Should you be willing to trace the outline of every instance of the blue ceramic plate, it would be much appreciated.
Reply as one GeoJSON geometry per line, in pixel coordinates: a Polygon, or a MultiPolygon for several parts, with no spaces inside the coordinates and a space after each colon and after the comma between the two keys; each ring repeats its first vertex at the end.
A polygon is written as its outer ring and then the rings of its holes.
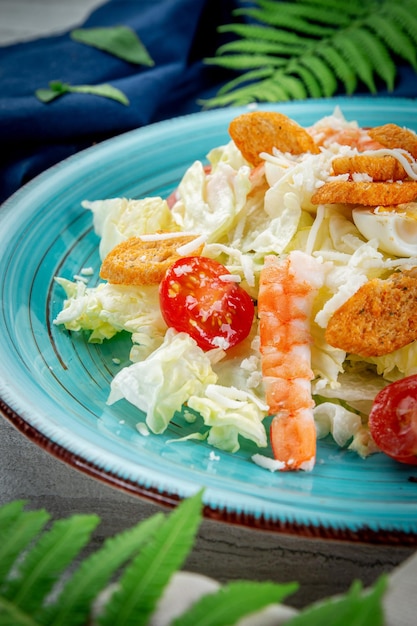
{"type": "MultiPolygon", "coordinates": [[[[380,453],[362,461],[355,453],[339,449],[329,440],[319,442],[317,464],[312,473],[271,473],[256,466],[250,459],[253,449],[244,444],[238,454],[216,453],[205,442],[166,443],[184,432],[181,423],[173,423],[164,435],[143,437],[136,431],[137,414],[132,406],[122,402],[106,406],[111,378],[120,367],[114,360],[127,364],[130,340],[121,336],[103,345],[89,344],[84,334],[70,334],[51,323],[63,304],[63,291],[53,282],[56,275],[71,278],[87,265],[99,272],[98,241],[92,227],[91,213],[81,208],[81,201],[121,196],[138,197],[170,194],[191,162],[228,140],[227,125],[242,109],[226,109],[186,116],[127,133],[82,152],[39,176],[5,203],[0,212],[2,255],[0,270],[0,296],[2,304],[0,334],[0,393],[2,411],[20,430],[63,461],[114,486],[170,506],[204,486],[205,514],[212,518],[262,529],[350,540],[417,543],[417,469],[397,464],[380,453]]],[[[268,106],[264,108],[277,109],[308,126],[340,105],[347,119],[357,119],[362,126],[393,122],[417,129],[417,105],[411,101],[393,99],[345,98],[268,106]]]]}

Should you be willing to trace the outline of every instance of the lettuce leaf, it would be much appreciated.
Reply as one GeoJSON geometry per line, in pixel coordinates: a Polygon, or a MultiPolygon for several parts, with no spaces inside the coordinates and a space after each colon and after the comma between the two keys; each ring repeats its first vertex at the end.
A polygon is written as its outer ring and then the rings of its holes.
{"type": "Polygon", "coordinates": [[[203,392],[206,386],[217,381],[217,376],[212,370],[210,358],[187,333],[178,333],[170,328],[165,335],[164,342],[146,359],[124,368],[118,372],[112,381],[108,404],[112,404],[123,398],[145,413],[147,425],[152,432],[157,434],[165,431],[175,412],[180,411],[183,405],[192,396],[203,392]]]}
{"type": "Polygon", "coordinates": [[[253,394],[249,392],[226,386],[211,384],[205,389],[205,396],[194,395],[189,398],[187,403],[188,407],[198,412],[203,418],[205,425],[210,427],[207,441],[211,445],[226,451],[235,452],[240,448],[239,435],[252,441],[260,447],[267,447],[267,435],[262,421],[268,412],[268,406],[262,402],[253,394]]]}
{"type": "Polygon", "coordinates": [[[87,287],[83,281],[74,282],[58,276],[55,281],[64,289],[67,296],[62,309],[54,320],[54,324],[58,325],[63,324],[67,330],[78,331],[83,330],[91,332],[89,342],[101,343],[105,340],[113,337],[116,333],[124,330],[133,334],[138,342],[146,335],[149,349],[153,349],[162,342],[166,329],[166,325],[160,313],[158,286],[137,286],[115,285],[107,283],[101,283],[96,287],[87,287]]]}
{"type": "Polygon", "coordinates": [[[201,162],[197,160],[186,172],[178,187],[178,195],[179,199],[172,208],[172,215],[178,226],[182,230],[206,236],[208,242],[227,240],[228,233],[235,223],[246,202],[247,196],[252,186],[249,179],[250,168],[244,164],[237,171],[226,162],[219,162],[215,170],[207,174],[201,162]]]}
{"type": "Polygon", "coordinates": [[[118,244],[130,237],[161,231],[166,231],[170,232],[178,230],[166,201],[159,197],[150,197],[139,200],[120,198],[92,201],[84,201],[81,206],[92,211],[94,230],[100,238],[99,252],[101,260],[118,244]]]}

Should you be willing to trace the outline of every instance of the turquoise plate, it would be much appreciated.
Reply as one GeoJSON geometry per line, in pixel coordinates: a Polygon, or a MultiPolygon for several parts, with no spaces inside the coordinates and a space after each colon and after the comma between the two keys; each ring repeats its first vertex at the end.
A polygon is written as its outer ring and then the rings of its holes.
{"type": "MultiPolygon", "coordinates": [[[[354,452],[338,449],[331,440],[319,441],[316,468],[310,473],[272,473],[258,467],[249,459],[255,450],[245,443],[236,455],[215,451],[202,441],[167,442],[183,433],[185,425],[174,421],[164,435],[142,437],[135,428],[138,415],[128,403],[120,402],[110,407],[106,405],[110,381],[121,365],[128,363],[129,339],[121,335],[102,346],[88,343],[84,334],[67,332],[51,323],[63,304],[63,290],[53,281],[56,275],[71,278],[87,265],[93,267],[97,278],[99,266],[98,241],[92,227],[91,213],[81,208],[81,201],[123,196],[138,197],[170,194],[186,169],[196,159],[204,159],[209,150],[228,141],[228,122],[245,109],[222,109],[169,120],[121,135],[84,151],[45,172],[12,196],[0,210],[1,253],[0,276],[1,317],[0,328],[0,395],[2,412],[26,435],[54,455],[78,469],[116,487],[170,507],[204,485],[205,515],[210,518],[275,531],[330,538],[390,543],[417,544],[417,468],[398,464],[380,453],[362,461],[354,452]]],[[[391,122],[417,129],[417,106],[414,101],[363,97],[310,101],[262,107],[282,111],[305,126],[332,112],[338,103],[347,118],[368,126],[391,122]]]]}

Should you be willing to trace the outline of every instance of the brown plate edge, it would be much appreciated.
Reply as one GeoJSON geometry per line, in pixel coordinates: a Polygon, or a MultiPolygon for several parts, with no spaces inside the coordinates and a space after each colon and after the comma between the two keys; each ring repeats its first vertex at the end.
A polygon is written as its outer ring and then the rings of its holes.
{"type": "MultiPolygon", "coordinates": [[[[278,533],[306,538],[383,545],[390,546],[417,547],[417,534],[396,530],[375,530],[365,526],[354,530],[347,528],[335,528],[310,524],[303,524],[291,521],[266,519],[264,516],[256,517],[254,515],[242,512],[230,511],[205,505],[203,511],[204,518],[210,520],[244,527],[248,529],[278,533]]],[[[81,456],[71,452],[62,446],[52,441],[37,429],[31,425],[0,399],[0,413],[20,432],[30,440],[55,458],[86,475],[112,487],[131,495],[145,499],[155,504],[172,509],[181,501],[181,497],[176,494],[165,492],[149,487],[144,487],[136,482],[121,478],[112,472],[106,471],[81,456]]]]}

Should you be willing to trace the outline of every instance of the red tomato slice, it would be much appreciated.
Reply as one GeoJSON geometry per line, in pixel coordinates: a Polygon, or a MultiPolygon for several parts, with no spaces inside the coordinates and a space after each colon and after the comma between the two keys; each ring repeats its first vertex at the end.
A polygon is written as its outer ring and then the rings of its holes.
{"type": "Polygon", "coordinates": [[[254,304],[248,293],[236,283],[223,278],[232,275],[223,265],[206,257],[194,256],[179,259],[168,270],[160,285],[160,305],[162,314],[168,326],[172,327],[179,332],[187,332],[203,350],[207,350],[217,347],[228,349],[246,338],[250,332],[254,315],[254,304]]]}
{"type": "Polygon", "coordinates": [[[369,426],[371,434],[379,448],[389,456],[402,463],[417,465],[417,375],[413,375],[391,383],[379,392],[375,398],[369,417],[369,426]]]}

